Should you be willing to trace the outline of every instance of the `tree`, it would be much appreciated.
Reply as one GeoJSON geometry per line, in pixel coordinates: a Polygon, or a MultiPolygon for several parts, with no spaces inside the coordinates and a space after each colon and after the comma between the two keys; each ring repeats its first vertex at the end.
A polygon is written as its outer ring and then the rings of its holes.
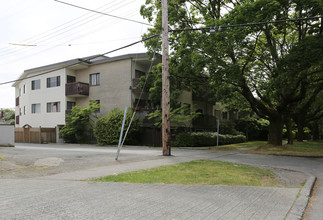
{"type": "MultiPolygon", "coordinates": [[[[180,127],[188,127],[188,126],[192,121],[193,120],[201,115],[201,113],[196,111],[197,109],[188,105],[183,105],[177,108],[171,108],[170,115],[170,119],[172,124],[175,124],[180,127]]],[[[148,114],[148,119],[152,119],[156,120],[154,125],[158,127],[161,127],[162,121],[162,114],[161,110],[156,110],[155,112],[148,114]]]]}
{"type": "MultiPolygon", "coordinates": [[[[209,74],[212,81],[212,85],[221,88],[230,86],[237,92],[242,95],[256,114],[261,117],[270,120],[268,143],[276,145],[282,145],[282,131],[284,118],[291,115],[291,107],[305,99],[309,88],[318,88],[322,80],[322,58],[323,53],[322,22],[315,20],[310,20],[295,22],[267,24],[263,25],[221,29],[216,27],[228,25],[280,20],[296,18],[320,16],[323,12],[323,2],[319,0],[302,1],[298,0],[211,0],[207,1],[193,0],[169,2],[169,22],[171,30],[170,42],[172,53],[171,61],[175,67],[172,69],[176,75],[187,76],[198,76],[202,74],[209,74]],[[175,31],[179,29],[195,28],[200,26],[213,27],[216,33],[210,34],[204,30],[198,31],[175,31]]],[[[149,30],[145,37],[158,33],[160,29],[160,6],[158,1],[148,0],[141,10],[142,15],[151,21],[155,20],[155,28],[149,30]]],[[[146,41],[147,48],[156,48],[159,40],[146,41]]]]}
{"type": "Polygon", "coordinates": [[[102,105],[101,105],[95,101],[90,101],[87,107],[74,106],[72,109],[71,113],[66,116],[66,123],[64,127],[59,131],[59,134],[63,137],[66,142],[73,143],[83,143],[89,141],[93,128],[94,120],[98,118],[97,113],[99,109],[102,105]]]}
{"type": "MultiPolygon", "coordinates": [[[[116,108],[114,109],[105,116],[99,119],[95,122],[94,129],[94,134],[99,144],[103,145],[110,144],[118,144],[118,142],[122,125],[124,114],[121,110],[116,108]]],[[[132,122],[125,141],[126,144],[138,144],[138,137],[140,136],[140,132],[142,127],[142,119],[135,115],[132,122]]],[[[125,128],[127,130],[133,114],[131,110],[129,110],[126,115],[125,128]]]]}
{"type": "Polygon", "coordinates": [[[7,121],[10,120],[15,119],[15,111],[10,109],[1,109],[0,112],[4,113],[3,114],[3,120],[7,121]]]}

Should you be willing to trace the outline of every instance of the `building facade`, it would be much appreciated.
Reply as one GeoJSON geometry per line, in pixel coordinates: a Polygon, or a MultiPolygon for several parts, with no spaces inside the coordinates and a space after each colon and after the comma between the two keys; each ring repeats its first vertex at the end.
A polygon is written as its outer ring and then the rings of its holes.
{"type": "MultiPolygon", "coordinates": [[[[140,81],[136,77],[139,73],[144,74],[148,72],[151,64],[147,55],[142,53],[138,54],[131,54],[115,57],[95,56],[72,60],[26,70],[13,85],[15,87],[16,101],[15,113],[16,115],[16,127],[21,127],[26,124],[28,124],[33,127],[53,127],[65,125],[65,116],[75,105],[86,106],[90,100],[96,100],[103,105],[100,110],[100,114],[104,115],[114,108],[118,108],[122,109],[126,106],[131,107],[138,94],[132,91],[137,87],[133,84],[140,81]]],[[[153,64],[160,62],[156,60],[153,64]]]]}
{"type": "MultiPolygon", "coordinates": [[[[75,105],[83,107],[87,106],[90,101],[95,100],[102,105],[97,116],[103,116],[109,113],[114,108],[124,109],[126,107],[134,108],[141,94],[141,101],[138,109],[136,109],[141,117],[145,117],[145,115],[154,110],[154,106],[148,102],[148,94],[142,93],[139,87],[140,77],[150,72],[151,67],[161,62],[161,58],[157,58],[151,61],[145,53],[139,53],[137,54],[129,54],[115,57],[97,56],[87,57],[79,59],[75,59],[31,69],[25,71],[14,84],[16,97],[15,118],[16,127],[22,127],[26,125],[33,127],[46,127],[59,129],[65,125],[66,114],[68,114],[75,105]]],[[[218,106],[201,100],[189,91],[183,91],[179,98],[180,103],[197,107],[202,114],[206,116],[214,117],[219,110],[218,106]]],[[[209,117],[204,120],[210,123],[209,117]]],[[[215,122],[210,125],[215,127],[215,122]]]]}

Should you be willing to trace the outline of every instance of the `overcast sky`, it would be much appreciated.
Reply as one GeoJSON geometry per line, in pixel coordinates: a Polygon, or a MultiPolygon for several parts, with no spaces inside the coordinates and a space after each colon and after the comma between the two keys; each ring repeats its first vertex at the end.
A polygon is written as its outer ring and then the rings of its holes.
{"type": "MultiPolygon", "coordinates": [[[[1,32],[0,39],[0,83],[17,79],[22,74],[24,70],[75,58],[79,58],[92,55],[104,53],[139,40],[146,31],[149,26],[122,20],[72,7],[52,0],[12,0],[1,2],[0,15],[1,32]]],[[[135,20],[145,22],[140,15],[140,7],[146,0],[123,0],[119,1],[111,0],[62,0],[62,1],[110,14],[135,20]]],[[[14,108],[15,98],[14,89],[12,83],[0,86],[0,108],[14,108]]],[[[129,48],[107,55],[113,56],[130,53],[144,52],[146,51],[142,44],[138,44],[129,48]]]]}

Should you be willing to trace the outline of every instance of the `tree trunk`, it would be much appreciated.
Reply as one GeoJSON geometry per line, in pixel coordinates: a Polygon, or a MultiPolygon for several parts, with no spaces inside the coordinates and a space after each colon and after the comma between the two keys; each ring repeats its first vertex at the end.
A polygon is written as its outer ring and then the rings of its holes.
{"type": "Polygon", "coordinates": [[[293,145],[293,139],[292,126],[292,122],[291,118],[287,118],[285,123],[286,127],[287,133],[288,144],[293,145]]]}
{"type": "Polygon", "coordinates": [[[269,127],[268,144],[280,146],[282,146],[282,135],[283,121],[281,116],[280,115],[276,115],[274,116],[270,116],[269,119],[270,124],[269,127]]]}
{"type": "Polygon", "coordinates": [[[298,132],[297,133],[297,141],[298,141],[302,142],[304,139],[304,124],[305,124],[303,120],[298,120],[297,124],[297,128],[298,132]]]}
{"type": "Polygon", "coordinates": [[[314,122],[312,128],[313,136],[313,140],[319,140],[319,127],[317,122],[314,122]]]}

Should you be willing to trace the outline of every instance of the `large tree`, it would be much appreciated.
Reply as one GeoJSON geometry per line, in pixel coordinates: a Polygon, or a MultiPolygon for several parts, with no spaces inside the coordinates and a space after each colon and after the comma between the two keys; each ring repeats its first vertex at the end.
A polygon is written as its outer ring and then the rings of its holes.
{"type": "MultiPolygon", "coordinates": [[[[228,25],[252,23],[319,16],[323,14],[323,2],[319,0],[212,0],[205,1],[198,0],[178,0],[169,2],[169,14],[171,61],[175,67],[172,70],[176,75],[189,76],[209,75],[213,86],[220,88],[229,86],[242,95],[249,103],[254,112],[260,116],[270,121],[268,143],[276,145],[282,145],[282,129],[284,117],[290,117],[292,107],[306,99],[307,90],[320,85],[322,81],[323,29],[322,20],[305,20],[294,22],[260,24],[256,26],[246,26],[234,28],[224,28],[228,25]],[[213,27],[215,33],[211,34],[206,30],[192,31],[185,31],[181,29],[195,29],[202,27],[213,27]]],[[[143,16],[154,22],[155,26],[144,37],[159,33],[161,28],[160,3],[156,0],[147,0],[141,11],[143,16]]],[[[146,42],[147,49],[154,48],[161,42],[157,39],[146,42]]]]}

